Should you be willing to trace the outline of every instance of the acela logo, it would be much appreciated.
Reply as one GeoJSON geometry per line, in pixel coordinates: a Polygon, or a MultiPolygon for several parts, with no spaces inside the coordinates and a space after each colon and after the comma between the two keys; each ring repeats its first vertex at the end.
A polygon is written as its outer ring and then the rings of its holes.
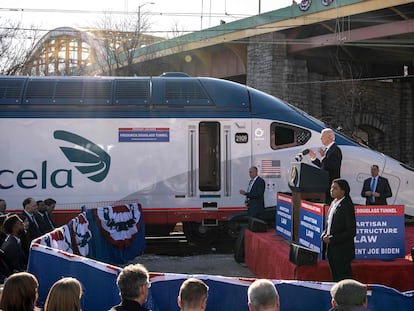
{"type": "Polygon", "coordinates": [[[99,182],[103,181],[109,172],[111,159],[108,153],[94,143],[83,137],[63,130],[56,130],[54,133],[54,138],[74,144],[82,148],[73,148],[60,146],[60,148],[66,157],[70,162],[74,163],[76,168],[89,179],[95,182],[99,182]]]}

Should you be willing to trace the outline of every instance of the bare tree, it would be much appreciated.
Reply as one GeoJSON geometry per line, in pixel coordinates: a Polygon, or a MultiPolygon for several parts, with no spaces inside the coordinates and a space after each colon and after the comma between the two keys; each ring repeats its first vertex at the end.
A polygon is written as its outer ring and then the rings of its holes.
{"type": "Polygon", "coordinates": [[[136,49],[151,43],[157,39],[151,40],[150,36],[146,36],[142,33],[147,30],[150,25],[148,16],[145,12],[141,12],[140,7],[138,10],[131,15],[127,14],[120,18],[116,18],[112,15],[105,15],[101,20],[97,22],[96,26],[100,31],[102,45],[102,49],[100,55],[96,55],[97,64],[101,69],[103,74],[112,75],[117,75],[117,72],[122,68],[122,75],[132,75],[137,74],[132,67],[134,57],[136,49]]]}
{"type": "Polygon", "coordinates": [[[181,25],[180,24],[179,20],[175,19],[174,19],[172,23],[171,28],[168,34],[168,38],[175,38],[183,35],[187,33],[186,27],[185,27],[181,25]]]}
{"type": "Polygon", "coordinates": [[[29,28],[22,28],[22,21],[15,21],[5,20],[0,23],[0,74],[5,75],[15,75],[21,73],[21,72],[40,36],[40,29],[32,24],[29,28]]]}

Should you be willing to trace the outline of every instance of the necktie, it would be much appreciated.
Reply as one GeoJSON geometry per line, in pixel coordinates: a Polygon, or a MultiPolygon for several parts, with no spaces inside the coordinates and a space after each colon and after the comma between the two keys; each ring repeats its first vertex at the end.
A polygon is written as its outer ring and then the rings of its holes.
{"type": "MultiPolygon", "coordinates": [[[[376,183],[377,179],[376,178],[372,178],[371,181],[371,192],[375,192],[376,188],[376,183]]],[[[371,196],[371,202],[375,202],[375,197],[373,196],[371,196]]]]}
{"type": "Polygon", "coordinates": [[[32,215],[34,214],[30,215],[32,221],[39,230],[39,226],[36,220],[34,215],[32,215]]]}

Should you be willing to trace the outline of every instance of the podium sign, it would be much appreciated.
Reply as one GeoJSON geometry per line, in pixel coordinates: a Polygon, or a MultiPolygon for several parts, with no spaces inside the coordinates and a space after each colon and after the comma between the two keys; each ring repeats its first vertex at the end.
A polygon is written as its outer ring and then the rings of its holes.
{"type": "Polygon", "coordinates": [[[292,197],[281,193],[277,193],[276,217],[276,233],[288,240],[292,240],[292,197]]]}
{"type": "Polygon", "coordinates": [[[318,253],[319,258],[321,258],[322,251],[322,247],[321,234],[323,230],[324,212],[324,208],[323,204],[317,203],[313,203],[306,201],[302,200],[300,208],[299,225],[298,240],[298,244],[305,247],[313,250],[318,253]]]}
{"type": "Polygon", "coordinates": [[[355,211],[357,227],[357,234],[355,238],[355,251],[356,259],[377,259],[388,260],[396,258],[401,258],[405,257],[405,237],[404,214],[404,206],[400,205],[390,205],[378,206],[370,205],[368,206],[355,206],[355,211]]]}

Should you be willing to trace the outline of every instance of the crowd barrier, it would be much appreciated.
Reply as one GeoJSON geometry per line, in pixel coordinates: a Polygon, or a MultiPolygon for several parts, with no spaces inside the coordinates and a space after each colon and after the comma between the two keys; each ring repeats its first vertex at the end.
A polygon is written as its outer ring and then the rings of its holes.
{"type": "MultiPolygon", "coordinates": [[[[28,272],[33,273],[39,281],[39,293],[38,306],[42,307],[52,284],[63,277],[75,277],[83,284],[82,311],[107,310],[121,302],[115,280],[122,269],[115,264],[124,264],[144,251],[145,247],[145,233],[140,206],[136,204],[126,206],[106,207],[88,210],[80,214],[65,225],[33,241],[30,252],[28,267],[28,272]]],[[[166,274],[157,274],[151,273],[152,284],[146,306],[153,311],[178,311],[177,298],[180,285],[187,277],[196,277],[204,280],[209,287],[207,311],[247,310],[247,288],[254,279],[207,275],[166,274]]],[[[329,290],[333,284],[328,282],[288,281],[273,280],[280,296],[281,304],[281,311],[329,310],[331,303],[329,290]]],[[[388,287],[377,285],[369,285],[369,307],[371,311],[392,310],[408,311],[414,310],[414,291],[403,293],[388,287]]]]}
{"type": "MultiPolygon", "coordinates": [[[[44,303],[49,289],[54,282],[60,278],[70,276],[79,279],[83,286],[84,292],[82,299],[82,311],[108,310],[114,305],[119,303],[120,299],[116,285],[116,278],[122,268],[34,243],[31,247],[28,270],[39,279],[39,307],[44,303]]],[[[166,274],[151,274],[151,280],[152,284],[146,306],[153,311],[178,311],[177,300],[179,287],[184,280],[189,277],[196,277],[204,280],[209,287],[209,293],[207,311],[248,310],[247,303],[247,288],[254,279],[227,277],[222,276],[204,275],[166,274]]],[[[280,295],[281,305],[281,311],[329,310],[331,300],[329,291],[333,283],[327,282],[283,281],[273,280],[280,295]]],[[[414,310],[414,291],[402,293],[388,287],[377,285],[369,285],[369,307],[371,311],[387,311],[391,310],[408,311],[414,310]]]]}

